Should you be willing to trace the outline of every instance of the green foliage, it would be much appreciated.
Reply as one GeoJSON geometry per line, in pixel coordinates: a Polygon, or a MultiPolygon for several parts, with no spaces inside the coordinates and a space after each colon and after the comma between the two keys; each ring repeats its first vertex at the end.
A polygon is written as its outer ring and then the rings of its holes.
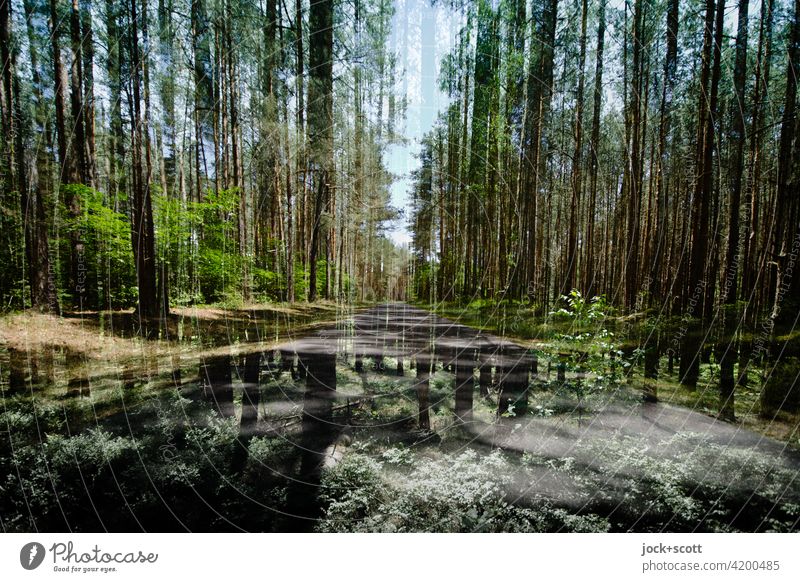
{"type": "Polygon", "coordinates": [[[467,306],[468,309],[479,311],[495,309],[499,307],[499,302],[495,300],[491,299],[478,298],[470,302],[467,306]]]}
{"type": "Polygon", "coordinates": [[[551,315],[562,316],[570,318],[574,320],[578,323],[586,323],[604,319],[608,317],[612,314],[613,309],[607,302],[604,295],[595,296],[590,299],[584,298],[580,291],[573,289],[566,295],[562,295],[561,300],[568,306],[551,313],[551,315]]]}
{"type": "Polygon", "coordinates": [[[240,193],[238,189],[214,191],[208,192],[203,202],[197,204],[202,226],[199,246],[197,272],[200,290],[206,301],[211,302],[222,300],[227,294],[241,294],[243,258],[239,253],[237,231],[237,211],[240,193]]]}
{"type": "Polygon", "coordinates": [[[583,406],[585,399],[589,396],[608,389],[615,389],[621,384],[625,373],[631,366],[631,362],[623,357],[623,353],[614,341],[615,335],[604,328],[588,331],[573,334],[559,334],[557,343],[560,365],[565,366],[565,370],[577,372],[574,377],[568,377],[565,381],[553,383],[556,391],[576,398],[579,408],[583,406]]]}
{"type": "Polygon", "coordinates": [[[87,495],[95,507],[114,502],[119,503],[119,485],[115,483],[111,464],[135,462],[135,443],[130,439],[115,437],[101,429],[94,429],[72,437],[51,435],[39,446],[18,446],[0,457],[0,473],[7,475],[0,484],[4,494],[0,503],[4,517],[4,528],[8,531],[29,531],[34,528],[54,528],[64,519],[76,529],[97,528],[96,516],[84,509],[91,506],[87,495]],[[19,469],[11,470],[15,466],[19,469]]]}
{"type": "MultiPolygon", "coordinates": [[[[243,451],[235,418],[221,418],[201,403],[193,403],[170,393],[132,413],[132,426],[147,427],[133,436],[117,435],[105,428],[94,428],[69,436],[56,433],[59,414],[17,414],[0,418],[11,423],[15,430],[0,429],[0,511],[6,531],[30,531],[34,529],[83,531],[151,529],[158,528],[202,530],[227,530],[231,524],[217,514],[242,516],[255,515],[252,507],[244,509],[254,499],[263,506],[281,502],[282,490],[276,487],[265,489],[263,475],[259,470],[265,464],[272,467],[286,451],[261,439],[255,440],[250,447],[254,457],[241,475],[233,462],[243,451]],[[187,414],[195,424],[186,427],[187,414]],[[163,509],[166,500],[169,511],[163,509]]],[[[260,513],[260,519],[248,527],[270,530],[274,516],[260,513]]]]}
{"type": "MultiPolygon", "coordinates": [[[[131,241],[131,229],[129,220],[125,215],[109,207],[105,195],[82,184],[66,184],[61,186],[65,199],[76,197],[79,201],[82,212],[79,216],[65,218],[65,231],[71,236],[76,236],[83,242],[84,254],[78,259],[79,277],[78,284],[83,286],[89,307],[125,307],[135,304],[137,296],[136,276],[131,241]]],[[[61,239],[62,256],[65,260],[70,257],[69,236],[61,239]]],[[[63,272],[67,272],[68,265],[64,265],[63,272]]],[[[64,209],[63,216],[70,216],[64,209]]]]}
{"type": "MultiPolygon", "coordinates": [[[[168,265],[171,297],[175,298],[175,303],[221,302],[238,305],[241,301],[245,268],[250,266],[250,258],[242,256],[238,236],[238,215],[241,192],[235,188],[208,192],[202,202],[183,201],[159,195],[154,196],[157,246],[160,260],[168,265]]],[[[268,271],[251,267],[256,285],[264,284],[268,271]]]]}
{"type": "Polygon", "coordinates": [[[381,475],[382,464],[364,455],[354,454],[347,456],[331,470],[323,475],[320,492],[320,499],[326,507],[326,519],[318,526],[321,531],[334,532],[359,531],[354,526],[359,521],[371,519],[372,514],[378,510],[386,492],[381,475]]]}
{"type": "Polygon", "coordinates": [[[257,295],[262,296],[266,299],[277,299],[285,296],[286,290],[286,277],[282,276],[278,273],[264,268],[256,267],[252,269],[254,289],[257,295]]]}
{"type": "Polygon", "coordinates": [[[3,194],[0,198],[0,272],[4,274],[0,281],[0,310],[17,309],[24,307],[24,291],[25,287],[23,263],[24,259],[24,236],[22,230],[22,224],[19,218],[19,195],[15,192],[6,192],[4,183],[0,182],[3,194]]]}
{"type": "Polygon", "coordinates": [[[695,529],[703,531],[762,530],[786,531],[797,517],[794,509],[797,497],[789,493],[797,475],[794,470],[760,452],[739,449],[708,442],[705,437],[686,432],[653,444],[639,437],[630,436],[618,437],[602,443],[595,441],[581,445],[596,463],[605,467],[604,473],[620,480],[625,493],[625,513],[653,531],[695,529]],[[731,522],[732,515],[737,517],[738,525],[731,522]]]}
{"type": "Polygon", "coordinates": [[[412,451],[402,446],[390,448],[383,452],[382,457],[385,462],[389,464],[398,466],[409,465],[413,464],[414,457],[412,451]]]}
{"type": "Polygon", "coordinates": [[[419,300],[426,301],[430,300],[433,287],[435,267],[427,262],[418,261],[415,267],[413,285],[414,297],[419,300]]]}
{"type": "Polygon", "coordinates": [[[484,455],[472,450],[438,459],[419,459],[408,473],[391,474],[390,482],[383,478],[385,464],[407,466],[407,462],[395,462],[406,455],[393,448],[383,453],[384,462],[380,462],[358,453],[351,454],[322,478],[322,497],[327,506],[325,518],[318,529],[322,531],[398,532],[547,531],[607,531],[608,522],[596,516],[576,516],[543,500],[532,507],[520,507],[510,504],[506,499],[511,483],[512,465],[499,451],[484,455]]]}
{"type": "Polygon", "coordinates": [[[156,243],[156,250],[160,263],[167,266],[167,275],[169,283],[170,300],[173,304],[180,305],[202,302],[199,290],[192,285],[192,277],[198,250],[196,233],[202,220],[196,204],[158,194],[153,196],[156,243]]]}
{"type": "Polygon", "coordinates": [[[247,478],[257,483],[277,473],[284,473],[294,459],[296,452],[291,442],[281,438],[254,437],[250,442],[248,449],[247,478]]]}

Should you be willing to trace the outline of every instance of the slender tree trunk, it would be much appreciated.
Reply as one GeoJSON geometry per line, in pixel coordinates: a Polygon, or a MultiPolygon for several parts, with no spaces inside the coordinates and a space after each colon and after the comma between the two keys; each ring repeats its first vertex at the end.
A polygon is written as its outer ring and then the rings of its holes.
{"type": "Polygon", "coordinates": [[[722,287],[721,300],[726,307],[723,314],[724,320],[724,330],[720,350],[720,417],[730,420],[734,420],[734,364],[736,357],[736,343],[734,337],[739,318],[737,309],[739,264],[741,257],[739,222],[745,142],[745,91],[747,59],[748,15],[749,4],[748,0],[739,0],[738,15],[738,26],[734,70],[734,85],[735,101],[728,139],[731,143],[731,155],[729,167],[728,239],[725,260],[725,276],[722,287]]]}
{"type": "MultiPolygon", "coordinates": [[[[53,66],[54,70],[54,93],[57,141],[60,167],[60,185],[80,183],[80,178],[77,164],[75,160],[72,133],[67,131],[68,112],[66,102],[66,86],[68,82],[60,45],[60,33],[58,7],[58,0],[50,0],[50,28],[53,66]]],[[[78,264],[83,255],[83,244],[79,236],[78,229],[73,229],[69,236],[70,244],[70,254],[67,286],[75,304],[80,306],[82,295],[82,286],[79,281],[78,264]]],[[[69,217],[73,220],[77,220],[81,213],[80,201],[74,190],[67,190],[64,197],[69,217]]]]}
{"type": "Polygon", "coordinates": [[[644,33],[642,4],[646,0],[635,0],[633,18],[632,51],[631,93],[628,103],[628,117],[630,121],[630,144],[626,159],[625,188],[627,223],[626,233],[627,243],[624,260],[625,266],[625,303],[628,308],[634,308],[640,288],[638,287],[639,275],[640,223],[642,185],[642,165],[641,158],[642,132],[643,55],[644,33]]]}
{"type": "MultiPolygon", "coordinates": [[[[53,192],[50,177],[49,151],[52,146],[48,124],[47,106],[42,90],[36,35],[33,28],[32,18],[35,8],[32,0],[24,0],[24,7],[33,85],[34,109],[34,135],[43,136],[45,147],[36,147],[37,155],[28,163],[27,192],[27,200],[23,201],[23,213],[26,229],[26,255],[28,259],[29,279],[31,290],[31,308],[42,311],[57,313],[59,309],[54,276],[50,257],[45,200],[45,195],[53,192]]],[[[20,147],[16,150],[22,152],[24,148],[20,147]]],[[[21,112],[18,117],[23,118],[21,112]]]]}
{"type": "MultiPolygon", "coordinates": [[[[141,74],[144,67],[139,39],[139,18],[137,8],[137,0],[131,0],[131,22],[130,59],[132,67],[132,87],[133,99],[131,115],[132,122],[131,145],[133,164],[132,176],[133,185],[131,212],[132,239],[138,286],[138,314],[141,333],[149,335],[157,331],[151,328],[153,318],[158,318],[161,306],[158,302],[156,268],[154,245],[154,230],[150,184],[151,163],[150,142],[146,111],[143,119],[141,108],[141,74]],[[142,161],[143,150],[145,155],[145,163],[143,168],[142,161]]],[[[143,35],[146,39],[146,12],[142,11],[143,35]]],[[[149,91],[145,84],[145,109],[147,109],[147,98],[149,91]]],[[[148,0],[142,0],[143,4],[148,0]]]]}
{"type": "Polygon", "coordinates": [[[713,130],[712,109],[709,90],[711,77],[715,5],[714,0],[708,0],[706,9],[699,92],[699,105],[698,112],[695,187],[692,203],[691,254],[689,261],[689,274],[684,316],[690,318],[690,324],[684,338],[681,353],[681,383],[690,388],[696,387],[699,371],[701,343],[700,335],[704,301],[709,281],[704,280],[707,255],[707,230],[709,214],[709,204],[712,193],[713,181],[713,130]]]}
{"type": "Polygon", "coordinates": [[[759,34],[759,41],[753,95],[750,147],[748,157],[748,180],[744,203],[744,255],[742,261],[742,290],[745,307],[743,318],[744,331],[740,348],[739,373],[739,384],[746,385],[748,380],[748,370],[752,348],[752,342],[750,335],[753,331],[756,314],[757,288],[758,279],[757,230],[762,161],[761,155],[763,136],[761,125],[766,114],[765,106],[768,95],[771,57],[773,12],[773,0],[762,0],[759,34]]]}
{"type": "Polygon", "coordinates": [[[93,188],[97,188],[96,143],[94,85],[93,67],[94,63],[94,39],[91,12],[91,0],[87,0],[87,4],[81,15],[82,46],[83,62],[83,119],[86,140],[85,147],[86,173],[87,184],[93,188]]]}
{"type": "Polygon", "coordinates": [[[590,152],[590,174],[589,197],[585,241],[584,270],[585,276],[583,288],[588,296],[593,296],[597,285],[597,273],[595,269],[596,261],[594,255],[594,232],[598,182],[600,134],[600,118],[603,90],[602,82],[603,76],[603,62],[605,43],[605,32],[606,24],[605,20],[606,0],[600,0],[598,16],[598,24],[592,121],[590,152]]]}
{"type": "Polygon", "coordinates": [[[679,0],[670,0],[667,13],[667,32],[666,53],[664,69],[664,83],[661,103],[658,144],[658,155],[656,161],[655,193],[657,198],[656,206],[655,231],[653,237],[652,265],[650,275],[649,294],[652,306],[658,306],[662,300],[664,283],[661,270],[664,264],[665,240],[667,233],[667,222],[668,206],[667,185],[665,180],[667,156],[667,141],[671,127],[673,98],[677,65],[677,41],[679,25],[679,0]]]}
{"type": "Polygon", "coordinates": [[[775,199],[775,225],[771,251],[775,268],[774,287],[769,290],[773,295],[772,320],[777,320],[781,313],[782,298],[792,284],[791,270],[787,275],[786,262],[792,243],[792,239],[798,235],[798,223],[797,216],[798,198],[795,163],[794,157],[798,147],[795,143],[798,75],[800,71],[800,0],[795,0],[793,16],[787,48],[788,56],[786,78],[786,88],[781,127],[778,155],[777,193],[775,199]],[[784,281],[788,276],[788,284],[784,281]]]}
{"type": "Polygon", "coordinates": [[[582,190],[582,174],[583,120],[586,48],[587,42],[587,28],[588,6],[587,0],[582,0],[581,17],[581,31],[578,64],[578,82],[576,98],[574,135],[575,143],[572,165],[569,229],[568,247],[566,261],[566,273],[562,288],[565,293],[576,287],[576,274],[578,259],[578,251],[577,247],[579,234],[578,215],[582,190]]]}
{"type": "Polygon", "coordinates": [[[2,85],[0,85],[0,112],[2,116],[3,159],[0,163],[0,176],[6,184],[6,189],[11,192],[18,188],[16,182],[18,178],[15,174],[16,166],[14,147],[15,140],[14,115],[13,79],[14,73],[12,49],[12,18],[11,1],[5,0],[0,3],[0,54],[2,73],[2,85]]]}
{"type": "MultiPolygon", "coordinates": [[[[333,7],[332,0],[318,0],[311,3],[309,13],[310,56],[309,61],[310,73],[308,103],[309,142],[311,146],[309,170],[314,179],[315,200],[314,200],[309,264],[310,274],[308,300],[314,302],[317,298],[317,260],[321,242],[328,242],[327,229],[322,223],[324,215],[330,210],[331,198],[331,182],[333,178],[333,115],[332,109],[333,91],[332,83],[333,57],[333,7]]],[[[329,256],[327,247],[322,250],[325,257],[329,256]]]]}
{"type": "Polygon", "coordinates": [[[86,154],[86,137],[84,125],[85,117],[83,106],[83,60],[79,0],[72,0],[72,4],[70,20],[70,29],[72,56],[71,75],[71,102],[73,149],[75,153],[76,166],[73,183],[88,184],[88,178],[86,154]]]}

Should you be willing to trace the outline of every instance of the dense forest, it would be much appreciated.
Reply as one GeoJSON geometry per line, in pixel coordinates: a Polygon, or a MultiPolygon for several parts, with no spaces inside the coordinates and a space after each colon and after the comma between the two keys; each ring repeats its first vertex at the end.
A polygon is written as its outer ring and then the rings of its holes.
{"type": "Polygon", "coordinates": [[[800,0],[0,0],[0,493],[0,531],[797,531],[800,430],[800,94],[800,0]]]}
{"type": "Polygon", "coordinates": [[[469,2],[458,45],[444,62],[440,82],[452,101],[426,139],[416,180],[414,217],[415,289],[417,296],[444,299],[462,297],[529,299],[545,308],[574,288],[586,295],[604,294],[615,304],[630,310],[655,305],[670,313],[685,312],[696,294],[696,314],[709,319],[716,305],[745,301],[749,318],[780,309],[782,295],[799,289],[786,261],[797,252],[798,224],[796,112],[800,14],[797,3],[764,2],[753,10],[748,3],[655,1],[595,2],[556,2],[469,2]]]}
{"type": "Polygon", "coordinates": [[[642,0],[621,3],[537,1],[451,2],[449,8],[461,16],[456,45],[441,63],[438,83],[450,102],[423,141],[407,220],[413,237],[410,252],[393,244],[385,233],[403,211],[390,205],[392,178],[384,159],[387,147],[404,139],[396,129],[404,111],[396,55],[388,47],[394,6],[389,0],[235,3],[227,1],[35,2],[2,2],[2,238],[0,296],[3,309],[80,310],[136,306],[141,329],[150,328],[175,305],[220,302],[406,299],[428,302],[522,301],[545,314],[573,290],[586,298],[597,296],[628,312],[644,311],[684,321],[676,343],[684,384],[696,384],[703,336],[743,339],[719,354],[723,390],[732,393],[734,362],[745,368],[763,327],[770,342],[775,322],[797,318],[798,277],[793,275],[800,244],[798,186],[800,151],[796,62],[800,56],[800,4],[762,0],[761,5],[642,0]]]}
{"type": "Polygon", "coordinates": [[[387,268],[401,264],[400,253],[384,236],[387,222],[398,215],[389,205],[390,176],[381,157],[388,144],[399,139],[393,128],[403,106],[395,91],[396,60],[386,47],[394,5],[388,0],[349,3],[205,0],[118,1],[2,1],[2,228],[0,299],[4,309],[29,307],[49,311],[136,306],[143,318],[157,318],[175,305],[233,300],[372,299],[386,295],[387,268]]]}
{"type": "Polygon", "coordinates": [[[653,332],[645,343],[655,352],[679,352],[683,384],[697,384],[703,341],[717,346],[723,407],[731,415],[735,360],[745,372],[751,355],[764,355],[776,323],[797,324],[799,286],[795,271],[800,243],[800,146],[797,110],[797,70],[800,54],[800,3],[765,0],[752,8],[747,0],[736,3],[635,0],[620,2],[511,1],[496,3],[481,1],[462,5],[466,20],[457,45],[443,63],[440,84],[452,100],[425,139],[415,180],[412,219],[414,296],[431,302],[480,299],[527,301],[545,315],[573,290],[587,298],[598,296],[628,312],[648,311],[657,322],[680,318],[665,346],[653,332]]]}

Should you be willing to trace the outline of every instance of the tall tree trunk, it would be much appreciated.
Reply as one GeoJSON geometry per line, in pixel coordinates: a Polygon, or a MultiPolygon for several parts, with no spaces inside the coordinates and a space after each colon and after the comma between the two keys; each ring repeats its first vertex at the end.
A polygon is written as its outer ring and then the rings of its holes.
{"type": "Polygon", "coordinates": [[[565,293],[576,287],[576,272],[578,260],[577,248],[579,227],[578,222],[578,216],[580,201],[582,194],[582,162],[583,118],[586,50],[587,40],[587,28],[588,6],[587,0],[582,0],[581,15],[581,31],[578,64],[578,81],[575,110],[575,125],[574,129],[575,143],[572,165],[571,188],[568,249],[567,253],[565,282],[562,288],[565,293]]]}
{"type": "Polygon", "coordinates": [[[628,116],[630,127],[630,142],[626,160],[626,169],[624,177],[624,195],[626,199],[627,224],[626,233],[627,243],[624,260],[625,268],[625,303],[628,308],[633,308],[636,304],[639,291],[639,262],[642,183],[642,161],[641,157],[642,135],[642,113],[644,106],[642,102],[643,85],[643,50],[644,40],[643,9],[642,5],[645,0],[635,0],[633,18],[631,92],[628,103],[628,116]]]}
{"type": "MultiPolygon", "coordinates": [[[[709,156],[710,180],[709,192],[711,192],[712,211],[710,215],[711,219],[712,246],[707,249],[704,280],[713,281],[718,275],[721,250],[720,217],[720,181],[716,179],[715,167],[721,167],[721,156],[722,152],[720,124],[719,88],[721,80],[721,67],[722,47],[724,36],[725,0],[718,0],[715,19],[713,59],[711,82],[709,130],[711,134],[709,141],[712,150],[706,154],[709,156]]],[[[706,293],[703,299],[703,321],[710,323],[712,318],[716,285],[711,284],[706,287],[706,293]]],[[[711,350],[704,350],[704,354],[709,354],[711,350]]]]}
{"type": "Polygon", "coordinates": [[[119,206],[120,194],[126,190],[124,183],[124,173],[122,169],[122,164],[125,157],[124,140],[121,105],[122,93],[122,85],[120,76],[122,52],[119,37],[119,14],[116,0],[106,0],[106,34],[109,39],[106,61],[106,68],[109,86],[109,129],[106,148],[108,174],[109,178],[108,193],[115,211],[119,206]]]}
{"type": "Polygon", "coordinates": [[[49,177],[51,172],[48,151],[52,146],[48,124],[47,106],[42,90],[37,44],[38,40],[33,28],[32,19],[35,8],[32,0],[24,0],[24,7],[33,85],[34,107],[34,134],[44,136],[45,147],[36,148],[37,155],[28,163],[27,200],[23,202],[23,214],[26,226],[26,239],[29,274],[29,282],[31,289],[31,307],[38,310],[56,313],[59,309],[55,285],[55,280],[50,257],[45,200],[45,195],[52,192],[52,182],[49,177]]]}
{"type": "MultiPolygon", "coordinates": [[[[133,251],[136,267],[138,290],[138,314],[141,333],[150,335],[158,331],[152,327],[153,320],[157,321],[161,306],[158,301],[155,254],[154,247],[154,230],[150,184],[150,141],[148,127],[141,110],[142,96],[140,75],[144,67],[139,39],[139,20],[137,8],[137,0],[131,0],[131,23],[130,58],[132,69],[131,139],[132,161],[132,192],[131,219],[133,251]],[[143,150],[146,158],[143,167],[142,160],[143,150]]],[[[146,30],[145,18],[146,12],[142,11],[142,31],[146,30]]],[[[145,86],[145,97],[150,93],[145,86]]],[[[140,0],[145,4],[148,0],[140,0]]]]}
{"type": "Polygon", "coordinates": [[[544,175],[545,157],[542,151],[544,131],[551,104],[553,79],[554,49],[558,4],[558,0],[545,0],[535,41],[530,48],[536,52],[532,55],[528,77],[527,100],[525,122],[525,134],[521,149],[521,195],[523,199],[523,221],[517,283],[517,294],[522,295],[527,293],[531,302],[546,301],[542,263],[542,247],[543,237],[539,206],[540,176],[544,175]]]}
{"type": "Polygon", "coordinates": [[[741,257],[739,223],[745,140],[744,130],[745,124],[745,90],[747,63],[748,18],[749,0],[739,0],[738,15],[738,26],[734,70],[734,85],[735,101],[728,138],[731,144],[729,171],[728,237],[725,261],[725,275],[720,299],[724,305],[724,330],[720,350],[720,416],[728,420],[734,420],[734,364],[736,357],[736,344],[734,337],[739,319],[737,309],[739,264],[741,257]]]}
{"type": "Polygon", "coordinates": [[[797,208],[799,204],[795,168],[797,147],[795,143],[798,75],[800,71],[800,0],[795,0],[793,16],[787,50],[786,88],[781,127],[778,156],[777,193],[775,199],[775,225],[771,253],[775,268],[774,287],[770,291],[774,297],[771,317],[774,322],[780,316],[783,297],[792,285],[791,269],[787,274],[786,263],[794,239],[798,234],[797,208]]]}
{"type": "Polygon", "coordinates": [[[672,114],[672,107],[677,66],[677,40],[679,25],[679,0],[669,0],[666,21],[667,35],[663,91],[661,101],[658,146],[658,155],[656,161],[656,169],[655,192],[657,200],[656,205],[655,231],[653,237],[652,264],[650,274],[649,295],[652,306],[658,306],[663,298],[663,280],[662,269],[666,244],[668,206],[667,185],[665,180],[667,156],[667,140],[670,133],[672,114]]]}
{"type": "MultiPolygon", "coordinates": [[[[70,31],[72,56],[71,75],[71,103],[72,139],[70,147],[74,155],[71,174],[69,179],[71,184],[88,184],[86,149],[86,137],[84,129],[83,88],[82,47],[80,23],[80,10],[78,0],[72,0],[70,19],[70,31]]],[[[86,286],[85,243],[82,239],[82,229],[74,227],[71,233],[73,252],[72,275],[74,284],[72,288],[73,293],[73,304],[80,309],[84,308],[86,297],[86,286]]],[[[78,221],[82,216],[82,205],[79,196],[73,191],[68,194],[68,206],[71,220],[78,221]]]]}
{"type": "MultiPolygon", "coordinates": [[[[317,299],[317,261],[320,243],[328,241],[327,228],[323,223],[323,216],[330,210],[331,194],[331,181],[333,177],[333,88],[332,84],[333,44],[333,0],[311,0],[309,15],[309,67],[310,73],[308,93],[308,129],[310,149],[309,162],[309,171],[313,177],[315,198],[313,208],[309,262],[310,275],[308,299],[313,302],[317,299]]],[[[323,256],[329,257],[327,246],[323,251],[323,256]]]]}
{"type": "Polygon", "coordinates": [[[70,17],[70,30],[72,57],[71,72],[71,103],[73,147],[76,163],[75,174],[72,183],[88,184],[87,160],[86,153],[85,114],[83,106],[83,59],[79,0],[72,0],[72,5],[70,17]]]}
{"type": "Polygon", "coordinates": [[[745,217],[743,221],[744,237],[744,255],[742,261],[742,298],[745,302],[745,311],[743,318],[745,332],[740,346],[739,377],[738,382],[742,385],[747,385],[752,342],[749,336],[753,328],[757,312],[757,282],[759,278],[757,247],[757,230],[762,161],[762,148],[763,134],[761,126],[766,113],[766,101],[768,96],[770,67],[772,51],[773,0],[762,0],[759,33],[759,40],[753,96],[750,146],[748,156],[748,173],[744,204],[745,217]]]}
{"type": "Polygon", "coordinates": [[[91,0],[87,0],[87,4],[81,15],[82,47],[83,61],[83,120],[85,131],[85,155],[87,184],[93,188],[97,188],[96,145],[96,140],[93,67],[94,63],[94,46],[92,21],[91,0]]]}
{"type": "Polygon", "coordinates": [[[58,159],[61,166],[60,178],[62,182],[68,182],[73,173],[71,160],[68,156],[68,135],[66,131],[66,120],[67,114],[65,93],[66,73],[64,69],[60,45],[59,18],[57,10],[58,0],[50,0],[50,29],[53,65],[54,69],[54,93],[56,125],[58,152],[58,159]]]}
{"type": "Polygon", "coordinates": [[[603,86],[602,86],[606,23],[605,18],[606,0],[600,0],[598,16],[598,24],[592,121],[590,152],[590,174],[589,199],[585,240],[584,270],[585,276],[583,288],[588,296],[593,296],[596,288],[598,274],[595,270],[594,243],[595,236],[594,231],[598,183],[600,132],[600,116],[602,104],[603,86]]]}
{"type": "Polygon", "coordinates": [[[691,255],[689,261],[689,274],[684,316],[690,318],[690,324],[684,338],[681,353],[681,383],[690,388],[696,387],[699,371],[701,343],[701,325],[703,313],[703,304],[709,284],[704,278],[707,255],[707,230],[709,214],[709,202],[712,194],[713,180],[713,121],[711,115],[710,83],[712,71],[712,62],[715,4],[714,0],[707,0],[701,64],[697,134],[695,184],[694,195],[692,201],[691,255]]]}
{"type": "MultiPolygon", "coordinates": [[[[67,121],[69,116],[66,103],[67,74],[63,63],[60,45],[60,21],[58,11],[58,0],[50,0],[50,28],[53,66],[54,70],[54,95],[56,118],[56,126],[61,185],[68,184],[76,184],[80,182],[79,167],[75,159],[74,139],[69,139],[75,134],[67,132],[67,121]]],[[[83,256],[83,243],[80,239],[79,230],[74,228],[69,236],[70,246],[69,271],[67,285],[75,306],[80,305],[83,293],[83,286],[79,280],[79,262],[83,256]]],[[[72,220],[78,220],[81,213],[80,201],[74,190],[68,189],[64,196],[68,214],[72,220]]]]}
{"type": "Polygon", "coordinates": [[[8,192],[21,191],[18,184],[17,161],[14,148],[17,130],[14,125],[15,120],[14,107],[15,100],[13,92],[14,86],[14,57],[12,49],[12,13],[10,0],[0,1],[0,55],[2,71],[2,83],[0,87],[0,111],[2,118],[3,158],[0,162],[0,175],[8,192]]]}

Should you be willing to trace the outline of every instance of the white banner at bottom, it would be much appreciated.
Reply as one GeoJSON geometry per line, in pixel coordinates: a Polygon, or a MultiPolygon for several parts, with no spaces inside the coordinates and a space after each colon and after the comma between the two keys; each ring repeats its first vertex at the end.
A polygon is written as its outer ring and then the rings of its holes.
{"type": "Polygon", "coordinates": [[[0,534],[0,580],[105,580],[119,582],[130,580],[230,580],[235,576],[256,575],[258,580],[287,579],[358,582],[387,579],[498,580],[580,579],[647,580],[800,580],[799,537],[791,534],[34,534],[0,534]]]}

